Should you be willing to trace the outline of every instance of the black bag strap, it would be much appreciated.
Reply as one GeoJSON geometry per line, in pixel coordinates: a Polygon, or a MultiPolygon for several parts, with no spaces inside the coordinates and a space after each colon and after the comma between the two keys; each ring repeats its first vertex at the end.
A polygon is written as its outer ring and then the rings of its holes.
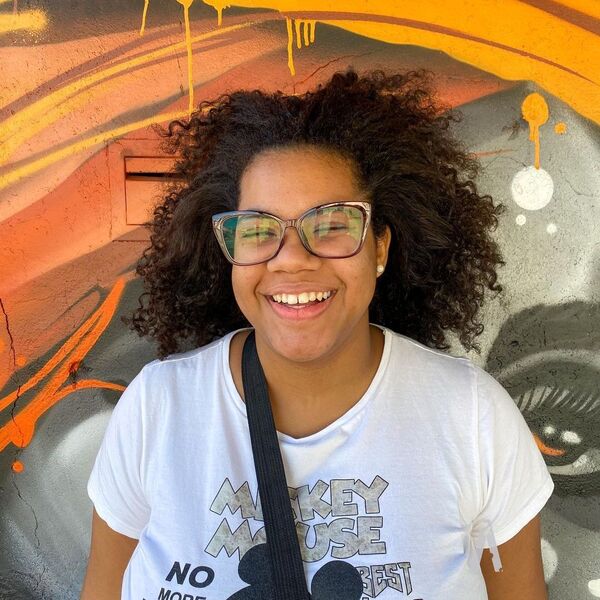
{"type": "Polygon", "coordinates": [[[309,600],[310,596],[307,587],[287,484],[264,373],[256,349],[255,332],[251,331],[244,344],[242,356],[242,377],[251,442],[265,527],[268,548],[277,600],[309,600]]]}

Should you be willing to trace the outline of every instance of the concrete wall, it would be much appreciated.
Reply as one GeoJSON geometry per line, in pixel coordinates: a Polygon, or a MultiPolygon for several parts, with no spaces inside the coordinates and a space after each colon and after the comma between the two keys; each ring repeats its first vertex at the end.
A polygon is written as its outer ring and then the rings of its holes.
{"type": "Polygon", "coordinates": [[[0,443],[0,599],[77,599],[87,558],[91,509],[84,487],[106,423],[120,393],[142,365],[154,357],[152,346],[127,332],[118,317],[133,309],[141,287],[133,275],[134,264],[147,242],[142,223],[161,187],[159,174],[168,168],[150,125],[186,115],[191,105],[226,90],[258,86],[292,93],[304,91],[343,67],[401,69],[426,67],[436,72],[440,99],[460,108],[466,117],[456,130],[485,166],[481,187],[509,206],[497,235],[508,263],[500,275],[507,292],[487,305],[481,355],[471,356],[506,385],[525,416],[555,478],[556,492],[543,512],[543,554],[551,600],[600,598],[600,354],[599,49],[600,13],[595,3],[576,0],[401,2],[239,2],[227,8],[207,2],[34,1],[0,0],[0,443]]]}

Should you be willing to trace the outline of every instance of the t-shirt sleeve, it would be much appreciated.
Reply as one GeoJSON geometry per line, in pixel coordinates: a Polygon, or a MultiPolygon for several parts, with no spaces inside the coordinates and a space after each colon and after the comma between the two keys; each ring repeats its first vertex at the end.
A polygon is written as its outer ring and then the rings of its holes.
{"type": "Polygon", "coordinates": [[[87,491],[97,513],[113,530],[132,538],[138,539],[149,518],[150,510],[145,491],[142,460],[145,455],[144,426],[144,371],[142,370],[130,383],[120,397],[111,415],[87,485],[87,491]]]}
{"type": "Polygon", "coordinates": [[[480,512],[475,520],[473,529],[485,536],[481,548],[491,548],[494,536],[496,545],[500,545],[513,537],[532,519],[538,514],[552,494],[554,485],[541,453],[536,444],[533,435],[514,401],[504,387],[482,368],[475,366],[475,371],[478,407],[478,434],[480,477],[480,512]],[[490,527],[493,533],[491,538],[486,535],[490,527]]]}

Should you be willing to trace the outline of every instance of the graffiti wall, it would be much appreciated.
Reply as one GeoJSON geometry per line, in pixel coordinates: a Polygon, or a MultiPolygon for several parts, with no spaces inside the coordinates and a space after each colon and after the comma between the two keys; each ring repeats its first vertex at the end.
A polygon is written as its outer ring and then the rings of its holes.
{"type": "Polygon", "coordinates": [[[133,310],[142,289],[133,268],[148,239],[142,225],[161,192],[172,161],[162,153],[154,126],[185,115],[200,101],[243,86],[300,93],[348,66],[405,70],[423,67],[433,71],[440,101],[461,109],[464,118],[455,131],[484,164],[481,187],[508,207],[497,234],[507,263],[500,273],[505,292],[487,305],[481,354],[470,357],[504,383],[524,415],[555,479],[556,490],[542,514],[544,567],[551,600],[600,599],[600,169],[600,9],[597,3],[581,0],[401,2],[244,0],[229,5],[216,0],[139,0],[132,2],[78,0],[0,0],[0,598],[31,600],[77,599],[87,561],[91,508],[84,488],[108,418],[123,389],[144,364],[155,358],[152,346],[129,332],[119,318],[133,310]]]}

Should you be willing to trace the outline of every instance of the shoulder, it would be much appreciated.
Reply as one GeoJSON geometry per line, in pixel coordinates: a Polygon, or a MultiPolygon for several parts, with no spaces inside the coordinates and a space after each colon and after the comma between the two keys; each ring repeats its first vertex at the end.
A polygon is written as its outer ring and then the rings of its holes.
{"type": "Polygon", "coordinates": [[[391,337],[393,343],[397,346],[408,348],[417,354],[422,360],[439,364],[443,362],[450,364],[456,364],[472,361],[467,357],[459,356],[451,354],[446,351],[430,347],[412,338],[388,328],[381,327],[386,335],[391,337]]]}
{"type": "Polygon", "coordinates": [[[470,412],[481,417],[496,415],[504,420],[522,420],[519,409],[509,393],[494,377],[468,357],[453,355],[441,350],[431,348],[406,336],[387,329],[385,334],[391,336],[390,376],[410,382],[419,389],[419,395],[438,398],[445,411],[457,410],[470,412]]]}
{"type": "Polygon", "coordinates": [[[158,358],[144,365],[139,374],[147,380],[159,380],[183,373],[199,370],[213,372],[219,367],[229,346],[231,340],[237,331],[232,331],[206,345],[184,352],[171,354],[162,359],[158,358]]]}
{"type": "Polygon", "coordinates": [[[171,354],[162,359],[158,358],[145,364],[130,382],[121,396],[115,408],[121,406],[121,410],[125,410],[125,405],[131,405],[130,410],[152,413],[160,413],[168,404],[177,403],[177,398],[186,403],[192,389],[194,393],[212,388],[224,379],[223,374],[227,365],[229,342],[236,332],[234,331],[206,345],[184,352],[171,354]]]}
{"type": "Polygon", "coordinates": [[[386,337],[390,337],[391,352],[390,360],[405,371],[410,370],[422,380],[430,379],[443,383],[454,381],[462,386],[466,384],[474,388],[476,375],[475,371],[476,367],[472,361],[467,357],[453,355],[445,351],[430,347],[405,335],[396,332],[390,329],[384,329],[386,337]]]}

